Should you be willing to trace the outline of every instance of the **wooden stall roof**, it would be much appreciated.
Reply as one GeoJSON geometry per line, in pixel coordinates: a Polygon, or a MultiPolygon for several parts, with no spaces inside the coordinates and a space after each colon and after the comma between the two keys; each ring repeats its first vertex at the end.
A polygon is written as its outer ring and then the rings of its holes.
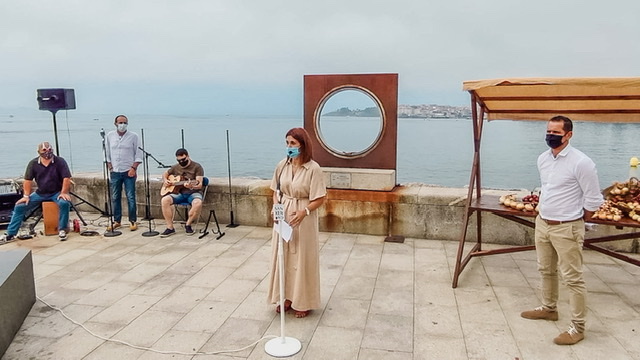
{"type": "Polygon", "coordinates": [[[556,115],[563,115],[577,121],[620,122],[640,122],[640,77],[629,77],[627,78],[516,78],[494,79],[467,81],[463,82],[463,90],[468,91],[471,95],[484,110],[488,120],[508,119],[513,120],[547,120],[556,115]]]}

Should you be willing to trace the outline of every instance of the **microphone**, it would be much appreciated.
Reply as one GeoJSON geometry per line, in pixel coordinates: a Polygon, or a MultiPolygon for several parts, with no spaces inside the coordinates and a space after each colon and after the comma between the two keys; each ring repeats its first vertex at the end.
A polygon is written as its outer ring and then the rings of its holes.
{"type": "Polygon", "coordinates": [[[105,132],[103,128],[101,128],[100,134],[103,139],[105,138],[105,132]]]}

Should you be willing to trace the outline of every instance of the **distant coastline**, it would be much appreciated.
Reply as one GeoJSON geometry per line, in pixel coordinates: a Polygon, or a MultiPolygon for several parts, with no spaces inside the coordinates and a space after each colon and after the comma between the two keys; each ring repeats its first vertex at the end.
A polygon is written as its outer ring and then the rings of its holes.
{"type": "Polygon", "coordinates": [[[334,116],[357,117],[380,117],[380,110],[376,107],[371,107],[363,109],[356,109],[352,110],[346,106],[341,108],[334,111],[322,114],[324,116],[334,116]]]}
{"type": "MultiPolygon", "coordinates": [[[[458,106],[438,105],[434,104],[428,105],[401,105],[398,106],[397,118],[414,118],[423,119],[427,118],[434,119],[447,119],[451,118],[462,119],[471,119],[471,111],[470,107],[458,106]]],[[[380,113],[378,107],[371,107],[363,109],[351,109],[347,107],[342,108],[323,114],[323,116],[337,116],[360,117],[379,117],[380,113]]]]}

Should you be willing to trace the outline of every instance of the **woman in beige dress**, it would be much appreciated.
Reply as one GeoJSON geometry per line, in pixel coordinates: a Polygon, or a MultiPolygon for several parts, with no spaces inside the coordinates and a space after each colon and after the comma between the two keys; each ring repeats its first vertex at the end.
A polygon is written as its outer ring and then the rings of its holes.
{"type": "MultiPolygon", "coordinates": [[[[307,316],[311,310],[320,308],[319,236],[318,215],[316,210],[323,204],[326,196],[326,189],[322,169],[312,158],[312,147],[308,133],[302,128],[293,128],[286,133],[287,157],[277,164],[271,184],[274,203],[284,204],[285,220],[293,229],[291,240],[284,243],[285,303],[285,311],[293,308],[296,317],[301,318],[307,316]]],[[[272,256],[268,299],[271,304],[280,303],[279,278],[277,260],[278,234],[274,231],[272,238],[272,256]]],[[[280,312],[279,305],[275,311],[280,312]]]]}

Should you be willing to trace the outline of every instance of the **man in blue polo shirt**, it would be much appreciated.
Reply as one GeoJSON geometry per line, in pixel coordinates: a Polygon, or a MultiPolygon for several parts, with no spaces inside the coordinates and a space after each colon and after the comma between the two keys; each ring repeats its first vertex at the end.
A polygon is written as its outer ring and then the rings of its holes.
{"type": "Polygon", "coordinates": [[[13,240],[17,234],[24,217],[25,213],[39,206],[43,201],[55,201],[59,208],[59,219],[58,223],[59,235],[60,240],[63,241],[67,239],[67,234],[71,201],[70,195],[71,175],[68,165],[64,159],[53,154],[53,150],[51,146],[48,142],[43,142],[38,145],[37,151],[39,156],[29,162],[25,172],[23,188],[24,190],[24,196],[16,202],[10,223],[7,229],[7,233],[5,237],[5,241],[13,240]],[[36,191],[32,193],[34,179],[37,185],[36,191]]]}

